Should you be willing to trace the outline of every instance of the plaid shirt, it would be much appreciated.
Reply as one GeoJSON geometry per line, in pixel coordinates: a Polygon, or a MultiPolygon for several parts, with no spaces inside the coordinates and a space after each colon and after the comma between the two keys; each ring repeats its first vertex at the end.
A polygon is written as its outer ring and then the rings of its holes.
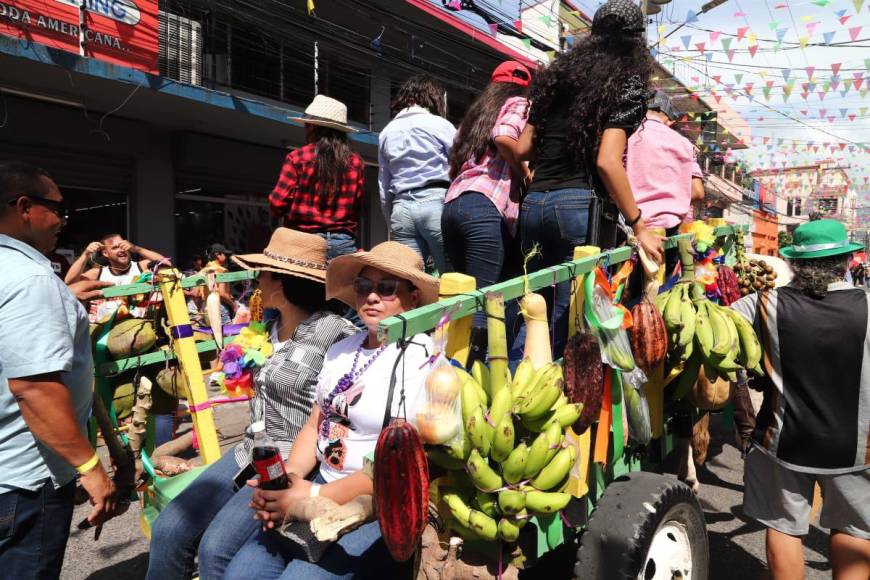
{"type": "Polygon", "coordinates": [[[354,152],[349,159],[347,171],[341,176],[339,190],[323,193],[321,186],[316,180],[316,144],[312,143],[294,150],[287,154],[277,183],[268,198],[273,215],[283,219],[284,226],[311,233],[332,232],[343,232],[355,235],[360,215],[364,183],[364,165],[361,158],[354,152]]]}
{"type": "MultiPolygon", "coordinates": [[[[490,143],[487,151],[481,159],[468,159],[462,167],[460,173],[453,181],[445,197],[445,204],[457,198],[463,193],[471,191],[486,195],[502,215],[511,232],[515,233],[519,211],[520,191],[520,180],[513,177],[509,164],[499,155],[494,143],[490,143]]],[[[504,103],[490,135],[491,140],[502,135],[518,140],[526,124],[529,105],[528,100],[522,97],[511,97],[504,103]]]]}

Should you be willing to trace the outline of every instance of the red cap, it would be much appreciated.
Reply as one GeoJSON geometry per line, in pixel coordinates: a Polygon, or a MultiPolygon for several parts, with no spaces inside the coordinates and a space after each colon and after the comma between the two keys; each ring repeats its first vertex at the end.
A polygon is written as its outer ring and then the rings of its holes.
{"type": "Polygon", "coordinates": [[[524,87],[528,86],[531,81],[531,74],[527,67],[520,63],[515,61],[505,61],[496,67],[491,76],[491,81],[497,83],[512,83],[524,87]]]}

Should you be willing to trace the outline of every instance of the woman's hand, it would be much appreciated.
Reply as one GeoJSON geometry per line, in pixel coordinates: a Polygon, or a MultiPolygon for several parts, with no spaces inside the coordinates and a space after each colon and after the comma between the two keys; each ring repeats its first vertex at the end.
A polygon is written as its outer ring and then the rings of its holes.
{"type": "Polygon", "coordinates": [[[639,243],[650,259],[658,264],[662,264],[663,260],[663,237],[655,234],[645,227],[641,226],[635,233],[639,243]]]}
{"type": "Polygon", "coordinates": [[[263,490],[259,488],[259,480],[249,480],[246,485],[256,488],[249,507],[255,510],[254,518],[264,522],[263,529],[272,529],[284,522],[287,513],[293,504],[310,496],[311,482],[304,479],[294,473],[287,473],[290,484],[288,489],[275,491],[263,490]]]}

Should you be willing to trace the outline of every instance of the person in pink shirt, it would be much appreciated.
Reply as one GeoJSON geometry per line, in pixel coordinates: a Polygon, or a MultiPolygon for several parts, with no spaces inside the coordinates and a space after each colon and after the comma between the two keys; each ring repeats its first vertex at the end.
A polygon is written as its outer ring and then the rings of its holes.
{"type": "MultiPolygon", "coordinates": [[[[492,74],[490,83],[470,107],[455,136],[449,159],[449,174],[452,182],[447,192],[441,220],[445,251],[454,270],[475,277],[478,289],[509,277],[508,261],[520,255],[513,247],[516,233],[521,188],[530,174],[516,153],[517,142],[526,123],[529,104],[527,97],[532,75],[522,63],[508,61],[499,65],[492,74]]],[[[484,313],[479,313],[474,318],[469,362],[482,357],[486,349],[486,319],[484,313]]]]}
{"type": "MultiPolygon", "coordinates": [[[[679,225],[690,216],[692,202],[704,199],[703,174],[695,158],[694,148],[690,141],[671,128],[677,114],[668,96],[659,89],[648,103],[648,110],[641,128],[628,139],[626,166],[629,182],[637,205],[648,228],[663,228],[668,236],[678,233],[679,225]]],[[[676,253],[667,252],[666,266],[669,271],[673,269],[676,253]]]]}

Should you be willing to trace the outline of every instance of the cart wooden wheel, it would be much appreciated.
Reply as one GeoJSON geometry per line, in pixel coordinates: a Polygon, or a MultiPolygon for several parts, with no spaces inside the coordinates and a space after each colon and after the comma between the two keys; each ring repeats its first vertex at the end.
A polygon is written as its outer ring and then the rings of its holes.
{"type": "Polygon", "coordinates": [[[706,580],[708,576],[709,551],[704,515],[696,497],[688,486],[670,477],[652,473],[636,472],[620,478],[611,483],[598,503],[581,540],[574,571],[575,577],[584,580],[614,579],[649,580],[706,580]]]}

